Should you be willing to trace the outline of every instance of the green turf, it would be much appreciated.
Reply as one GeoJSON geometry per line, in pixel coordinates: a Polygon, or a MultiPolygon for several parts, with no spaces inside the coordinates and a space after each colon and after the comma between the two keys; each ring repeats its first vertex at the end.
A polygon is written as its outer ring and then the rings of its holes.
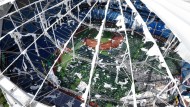
{"type": "MultiPolygon", "coordinates": [[[[87,37],[92,39],[96,39],[94,38],[98,35],[98,31],[94,29],[87,29],[89,30],[85,30],[85,31],[78,34],[77,37],[78,38],[82,38],[80,39],[87,37]]],[[[101,43],[104,43],[110,41],[108,40],[112,38],[112,33],[107,31],[106,30],[103,34],[102,38],[101,39],[101,43]]]]}
{"type": "Polygon", "coordinates": [[[101,39],[101,43],[104,43],[109,41],[112,37],[112,33],[107,31],[106,30],[103,34],[102,38],[101,39]]]}
{"type": "Polygon", "coordinates": [[[102,55],[108,56],[109,54],[107,53],[109,52],[104,50],[100,52],[102,55]]]}
{"type": "Polygon", "coordinates": [[[110,38],[101,38],[101,43],[105,43],[109,41],[110,38]]]}
{"type": "Polygon", "coordinates": [[[68,53],[64,53],[62,56],[62,64],[61,65],[64,69],[66,67],[68,63],[72,60],[72,55],[71,55],[68,53]]]}
{"type": "Polygon", "coordinates": [[[106,31],[103,33],[103,37],[106,38],[111,38],[113,34],[110,32],[106,31]]]}
{"type": "Polygon", "coordinates": [[[81,41],[78,41],[75,45],[75,51],[80,48],[83,44],[81,41]]]}
{"type": "Polygon", "coordinates": [[[108,103],[107,105],[106,103],[106,107],[113,107],[112,104],[108,103]]]}

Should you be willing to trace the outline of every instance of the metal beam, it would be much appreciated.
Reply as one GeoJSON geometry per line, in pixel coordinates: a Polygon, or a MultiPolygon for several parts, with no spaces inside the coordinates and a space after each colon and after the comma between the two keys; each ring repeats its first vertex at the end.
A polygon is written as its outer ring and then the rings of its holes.
{"type": "Polygon", "coordinates": [[[22,107],[30,106],[35,107],[51,107],[49,106],[48,106],[39,102],[35,101],[30,105],[29,104],[29,103],[32,98],[33,97],[29,95],[22,90],[18,87],[5,76],[3,75],[1,75],[0,80],[0,87],[5,94],[4,94],[6,99],[7,99],[8,102],[11,107],[15,106],[22,107]]]}

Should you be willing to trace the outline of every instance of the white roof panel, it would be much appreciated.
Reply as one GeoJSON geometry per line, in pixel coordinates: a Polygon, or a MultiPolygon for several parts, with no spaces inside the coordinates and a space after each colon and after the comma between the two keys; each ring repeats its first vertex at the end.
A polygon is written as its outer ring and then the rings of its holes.
{"type": "Polygon", "coordinates": [[[7,3],[12,3],[16,0],[0,0],[0,6],[1,6],[7,3]]]}

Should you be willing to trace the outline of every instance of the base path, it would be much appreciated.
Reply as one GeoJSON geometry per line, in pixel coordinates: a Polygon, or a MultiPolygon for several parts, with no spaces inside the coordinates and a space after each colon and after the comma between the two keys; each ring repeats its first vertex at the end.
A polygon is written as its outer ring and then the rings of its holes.
{"type": "MultiPolygon", "coordinates": [[[[109,50],[111,48],[117,48],[119,45],[123,40],[124,39],[123,36],[118,33],[114,33],[114,36],[111,38],[112,39],[107,42],[103,43],[100,44],[100,50],[109,50]]],[[[93,39],[89,39],[87,37],[84,41],[84,44],[90,47],[95,48],[97,44],[97,41],[93,39]]]]}

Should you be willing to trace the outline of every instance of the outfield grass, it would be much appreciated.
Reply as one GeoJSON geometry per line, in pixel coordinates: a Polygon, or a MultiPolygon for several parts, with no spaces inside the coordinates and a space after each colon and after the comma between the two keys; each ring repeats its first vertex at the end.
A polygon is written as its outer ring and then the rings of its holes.
{"type": "MultiPolygon", "coordinates": [[[[77,38],[79,39],[83,39],[87,37],[93,39],[98,35],[98,31],[94,29],[88,29],[84,31],[79,33],[78,35],[77,33],[77,38]]],[[[110,41],[108,40],[112,38],[112,33],[107,31],[106,30],[103,34],[103,35],[101,39],[101,43],[104,43],[110,41]]]]}
{"type": "Polygon", "coordinates": [[[108,56],[108,54],[109,56],[108,51],[104,50],[100,52],[102,55],[108,56]]]}
{"type": "Polygon", "coordinates": [[[75,46],[75,51],[80,48],[83,44],[81,41],[78,41],[75,46]]]}
{"type": "Polygon", "coordinates": [[[62,56],[61,62],[62,60],[61,64],[62,62],[61,66],[64,68],[66,68],[67,64],[71,61],[73,56],[68,53],[64,53],[62,56]]]}

